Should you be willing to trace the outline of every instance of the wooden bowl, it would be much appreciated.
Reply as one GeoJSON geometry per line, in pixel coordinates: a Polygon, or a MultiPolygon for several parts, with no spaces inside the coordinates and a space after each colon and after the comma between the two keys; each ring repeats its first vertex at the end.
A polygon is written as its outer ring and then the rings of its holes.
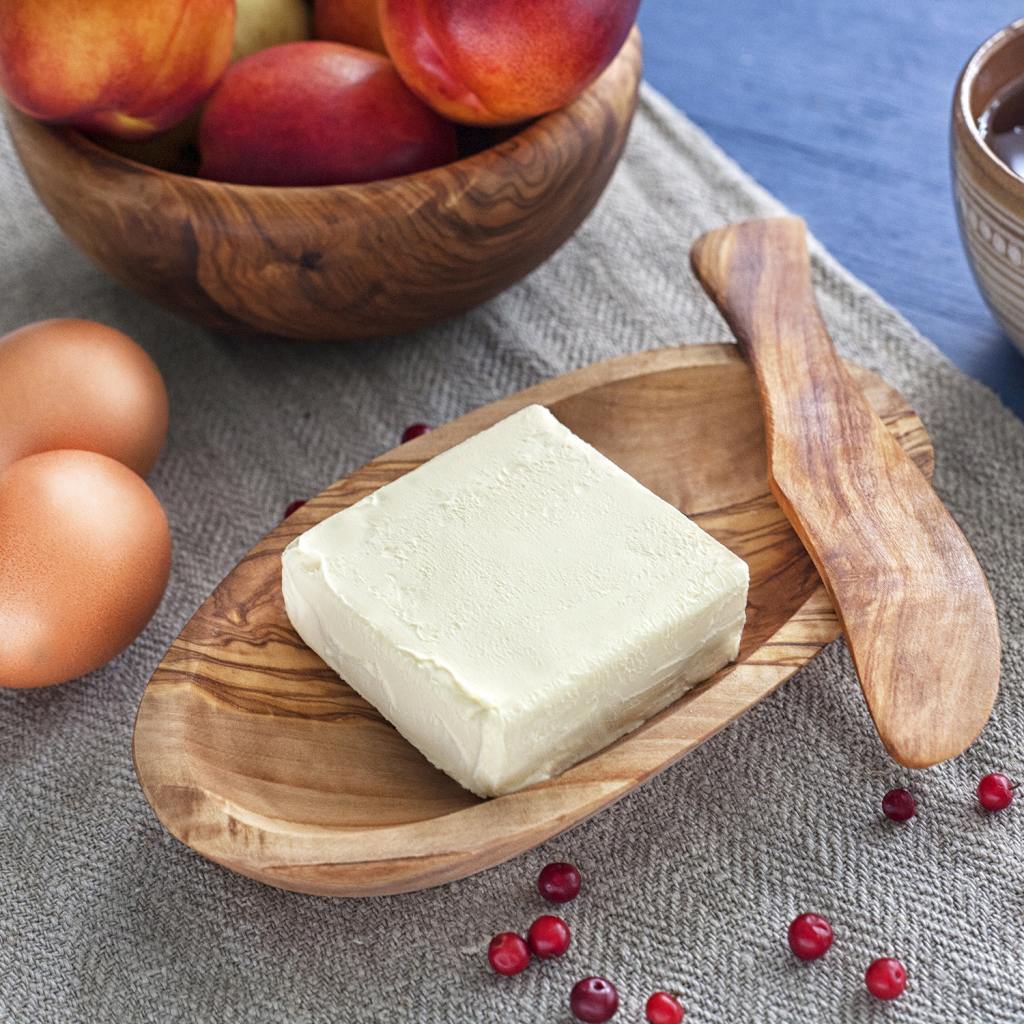
{"type": "MultiPolygon", "coordinates": [[[[605,808],[691,751],[782,683],[840,634],[839,623],[807,553],[769,490],[762,414],[753,373],[734,344],[689,346],[636,353],[580,369],[487,405],[373,460],[316,496],[255,545],[206,600],[165,655],[144,692],[136,722],[132,754],[142,790],[166,829],[198,853],[247,876],[284,888],[321,895],[368,896],[411,891],[461,878],[525,851],[605,808]],[[490,800],[480,800],[438,770],[301,642],[289,622],[281,592],[281,553],[296,535],[534,401],[547,406],[564,424],[747,561],[750,571],[747,617],[738,659],[636,730],[554,778],[490,800]]],[[[930,479],[935,454],[922,424],[896,391],[872,373],[847,363],[853,377],[891,432],[930,479]]]]}
{"type": "Polygon", "coordinates": [[[1024,73],[1024,18],[993,35],[974,53],[963,70],[955,91],[952,116],[951,145],[955,200],[961,236],[979,288],[990,309],[1010,339],[1024,354],[1024,180],[1016,175],[988,147],[978,126],[978,119],[999,92],[1024,73]]]}
{"type": "Polygon", "coordinates": [[[110,275],[147,297],[213,329],[313,339],[352,339],[409,332],[464,312],[499,293],[538,266],[571,236],[599,199],[622,153],[635,108],[642,67],[640,35],[635,28],[621,52],[596,82],[568,107],[539,119],[500,143],[449,165],[405,177],[357,185],[309,188],[252,187],[218,183],[160,171],[117,155],[72,130],[41,124],[8,107],[7,118],[14,144],[33,188],[65,233],[110,275]]]}

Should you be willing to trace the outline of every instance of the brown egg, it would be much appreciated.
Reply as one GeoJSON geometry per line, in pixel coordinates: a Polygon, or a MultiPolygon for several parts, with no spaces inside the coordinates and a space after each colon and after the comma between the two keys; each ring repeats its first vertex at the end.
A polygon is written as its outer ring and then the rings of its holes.
{"type": "Polygon", "coordinates": [[[26,455],[57,449],[73,449],[103,453],[145,476],[154,463],[167,433],[168,400],[162,377],[148,354],[123,332],[88,320],[58,319],[29,324],[0,338],[0,470],[26,455]]]}
{"type": "Polygon", "coordinates": [[[67,681],[103,665],[132,642],[152,617],[166,586],[170,569],[171,543],[166,515],[156,497],[140,476],[117,461],[91,452],[59,450],[29,456],[0,471],[0,685],[8,687],[39,687],[67,681]]]}

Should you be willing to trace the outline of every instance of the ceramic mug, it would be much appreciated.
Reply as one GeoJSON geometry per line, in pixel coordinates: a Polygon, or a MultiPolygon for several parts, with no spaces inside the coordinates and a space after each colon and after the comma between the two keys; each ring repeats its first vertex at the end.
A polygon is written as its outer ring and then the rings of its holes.
{"type": "Polygon", "coordinates": [[[957,83],[952,112],[951,149],[954,195],[961,236],[979,289],[1003,330],[1024,354],[1024,179],[1011,171],[985,144],[977,120],[1000,91],[1024,75],[1024,19],[1020,19],[991,37],[969,59],[957,83]]]}

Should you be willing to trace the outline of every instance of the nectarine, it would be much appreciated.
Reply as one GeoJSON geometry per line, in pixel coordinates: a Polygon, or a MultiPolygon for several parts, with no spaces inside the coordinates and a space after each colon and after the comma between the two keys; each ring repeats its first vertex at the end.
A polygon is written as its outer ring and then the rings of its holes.
{"type": "Polygon", "coordinates": [[[386,48],[404,80],[423,100],[444,116],[467,124],[484,125],[509,124],[546,113],[569,103],[598,76],[621,48],[634,21],[640,0],[380,0],[379,11],[386,48]]]}
{"type": "Polygon", "coordinates": [[[232,60],[238,60],[271,46],[308,39],[310,35],[310,13],[304,0],[236,0],[237,7],[232,60]]]}
{"type": "Polygon", "coordinates": [[[232,48],[235,0],[161,0],[157,2],[123,0],[4,0],[0,17],[0,87],[13,104],[31,116],[125,138],[145,138],[166,130],[186,117],[202,100],[226,68],[232,48]]]}
{"type": "Polygon", "coordinates": [[[332,42],[306,41],[271,47],[233,64],[205,106],[200,125],[201,176],[234,183],[288,186],[355,183],[407,174],[453,160],[456,155],[455,128],[428,108],[404,85],[389,59],[369,51],[332,42]]]}
{"type": "MultiPolygon", "coordinates": [[[[310,38],[310,13],[304,0],[236,0],[236,10],[232,62],[271,46],[310,38]]],[[[107,148],[136,161],[172,172],[194,174],[198,168],[198,132],[201,109],[196,109],[192,114],[169,130],[143,140],[106,137],[100,140],[107,148]]]]}
{"type": "Polygon", "coordinates": [[[314,35],[319,39],[340,42],[373,50],[383,53],[387,52],[381,32],[376,0],[314,0],[314,35]]]}

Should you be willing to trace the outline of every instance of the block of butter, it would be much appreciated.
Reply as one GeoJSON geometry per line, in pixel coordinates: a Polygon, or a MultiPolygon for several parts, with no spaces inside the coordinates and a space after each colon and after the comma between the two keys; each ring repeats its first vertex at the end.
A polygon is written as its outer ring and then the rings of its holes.
{"type": "Polygon", "coordinates": [[[288,615],[300,637],[432,762],[466,788],[481,796],[505,794],[554,775],[625,734],[736,657],[744,621],[749,571],[745,562],[562,425],[546,408],[530,405],[317,525],[293,541],[283,554],[283,594],[288,615]]]}

